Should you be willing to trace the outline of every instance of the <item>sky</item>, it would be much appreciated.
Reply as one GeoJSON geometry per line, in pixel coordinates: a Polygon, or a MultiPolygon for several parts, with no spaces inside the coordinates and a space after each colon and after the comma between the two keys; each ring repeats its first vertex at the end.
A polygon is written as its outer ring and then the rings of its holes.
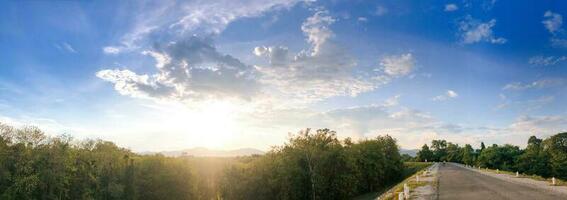
{"type": "Polygon", "coordinates": [[[378,1],[340,0],[322,1],[306,0],[193,0],[183,1],[162,0],[154,1],[0,1],[0,122],[16,126],[35,125],[52,135],[68,134],[78,139],[95,138],[111,141],[135,151],[161,151],[200,147],[220,149],[253,148],[264,150],[287,141],[290,135],[306,128],[328,128],[336,131],[339,138],[365,139],[387,134],[395,137],[401,147],[407,149],[417,148],[433,139],[444,139],[461,144],[468,143],[478,147],[481,142],[525,146],[529,136],[546,137],[567,130],[567,25],[563,25],[563,16],[567,16],[567,1],[494,0],[412,1],[406,0],[378,1]]]}

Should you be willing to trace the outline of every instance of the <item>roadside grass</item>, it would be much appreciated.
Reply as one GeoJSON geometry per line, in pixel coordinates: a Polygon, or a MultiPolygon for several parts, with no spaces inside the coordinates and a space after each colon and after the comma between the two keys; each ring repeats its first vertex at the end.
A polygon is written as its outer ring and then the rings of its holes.
{"type": "MultiPolygon", "coordinates": [[[[383,197],[384,200],[396,200],[400,192],[403,192],[403,187],[406,182],[411,191],[418,187],[424,186],[430,183],[435,184],[435,182],[427,182],[423,181],[417,182],[415,176],[418,174],[422,174],[425,169],[430,166],[434,163],[429,162],[425,163],[425,162],[405,162],[406,170],[404,173],[408,177],[390,189],[386,193],[383,197]]],[[[426,176],[421,175],[419,176],[423,178],[431,176],[431,173],[426,176]]]]}
{"type": "MultiPolygon", "coordinates": [[[[403,175],[404,179],[397,184],[391,187],[386,187],[380,191],[374,192],[369,193],[355,197],[354,200],[372,200],[386,193],[393,193],[389,195],[385,195],[383,199],[388,199],[392,200],[397,199],[397,194],[403,190],[403,184],[408,182],[408,187],[410,187],[410,190],[414,188],[426,185],[427,183],[423,181],[417,183],[415,179],[415,175],[423,172],[427,168],[433,164],[432,162],[404,162],[404,168],[403,175]]],[[[420,177],[427,177],[432,175],[424,176],[421,175],[420,177]]]]}
{"type": "MultiPolygon", "coordinates": [[[[526,178],[535,180],[540,181],[544,181],[549,183],[549,185],[553,185],[550,183],[552,182],[552,178],[546,178],[541,176],[535,175],[531,175],[519,173],[519,177],[515,177],[516,173],[514,172],[501,170],[491,169],[481,168],[481,171],[489,172],[497,174],[505,174],[513,176],[515,178],[526,178]]],[[[556,178],[556,182],[555,186],[567,186],[567,181],[556,178]]],[[[478,171],[478,168],[474,168],[477,169],[478,171]]]]}

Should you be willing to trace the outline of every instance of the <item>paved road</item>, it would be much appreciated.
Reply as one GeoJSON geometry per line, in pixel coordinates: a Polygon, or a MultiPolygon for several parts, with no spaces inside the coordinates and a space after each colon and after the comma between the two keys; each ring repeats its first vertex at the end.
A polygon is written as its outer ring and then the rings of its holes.
{"type": "Polygon", "coordinates": [[[537,200],[566,199],[566,196],[559,196],[550,192],[518,184],[508,182],[476,172],[447,163],[446,165],[441,164],[439,168],[439,199],[444,200],[448,199],[471,200],[507,199],[514,200],[537,200]]]}

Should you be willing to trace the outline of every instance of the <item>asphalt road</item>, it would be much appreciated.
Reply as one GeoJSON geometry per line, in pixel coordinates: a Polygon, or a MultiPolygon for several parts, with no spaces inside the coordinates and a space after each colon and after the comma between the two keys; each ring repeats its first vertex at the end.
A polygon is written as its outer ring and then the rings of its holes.
{"type": "Polygon", "coordinates": [[[523,185],[508,182],[476,172],[466,169],[448,163],[444,165],[440,163],[439,172],[439,199],[444,200],[454,199],[463,200],[484,200],[499,199],[522,200],[544,200],[551,199],[555,200],[560,199],[566,199],[566,197],[539,189],[523,185]]]}

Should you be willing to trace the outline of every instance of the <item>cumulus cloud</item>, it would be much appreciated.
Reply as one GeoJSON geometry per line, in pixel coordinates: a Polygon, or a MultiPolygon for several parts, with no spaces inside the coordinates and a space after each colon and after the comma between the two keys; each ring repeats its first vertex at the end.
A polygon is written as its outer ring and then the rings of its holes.
{"type": "Polygon", "coordinates": [[[198,100],[236,98],[243,99],[248,99],[258,93],[259,87],[255,79],[254,68],[244,64],[234,57],[217,52],[210,39],[193,36],[187,39],[162,45],[156,45],[154,50],[143,52],[155,59],[158,73],[150,75],[140,75],[129,70],[109,69],[96,72],[97,77],[115,84],[115,88],[120,94],[138,97],[145,97],[161,99],[174,99],[191,101],[198,100]]]}
{"type": "Polygon", "coordinates": [[[273,47],[266,47],[262,46],[254,48],[254,55],[267,58],[271,64],[267,66],[255,66],[263,76],[261,81],[266,84],[274,86],[279,92],[285,96],[289,96],[307,101],[314,101],[334,96],[342,96],[346,95],[355,96],[360,93],[373,90],[376,86],[376,83],[355,75],[354,71],[357,64],[353,57],[347,54],[344,48],[343,48],[333,41],[334,34],[330,27],[335,21],[333,17],[329,15],[328,11],[320,10],[310,17],[302,24],[301,29],[305,35],[310,48],[295,54],[291,53],[287,48],[282,46],[273,47]]]}
{"type": "Polygon", "coordinates": [[[459,96],[455,91],[451,90],[447,90],[447,92],[445,94],[439,95],[433,98],[432,100],[437,101],[444,101],[456,98],[459,96]]]}
{"type": "Polygon", "coordinates": [[[380,61],[380,65],[383,67],[383,71],[388,75],[396,77],[403,76],[405,76],[409,74],[414,70],[416,62],[411,53],[406,53],[408,54],[395,55],[391,55],[383,57],[380,61]]]}
{"type": "Polygon", "coordinates": [[[507,42],[506,38],[494,36],[492,28],[496,25],[496,21],[497,20],[493,19],[487,22],[482,22],[478,20],[474,19],[470,16],[466,16],[459,24],[459,33],[461,40],[462,44],[471,44],[481,42],[487,42],[495,44],[503,44],[507,42]]]}
{"type": "Polygon", "coordinates": [[[527,83],[515,82],[507,84],[501,89],[506,90],[520,90],[533,89],[537,89],[553,87],[561,86],[565,85],[567,81],[565,79],[559,78],[546,78],[527,83]]]}
{"type": "Polygon", "coordinates": [[[458,10],[458,6],[455,4],[446,4],[444,10],[444,11],[448,12],[452,12],[458,10]]]}

